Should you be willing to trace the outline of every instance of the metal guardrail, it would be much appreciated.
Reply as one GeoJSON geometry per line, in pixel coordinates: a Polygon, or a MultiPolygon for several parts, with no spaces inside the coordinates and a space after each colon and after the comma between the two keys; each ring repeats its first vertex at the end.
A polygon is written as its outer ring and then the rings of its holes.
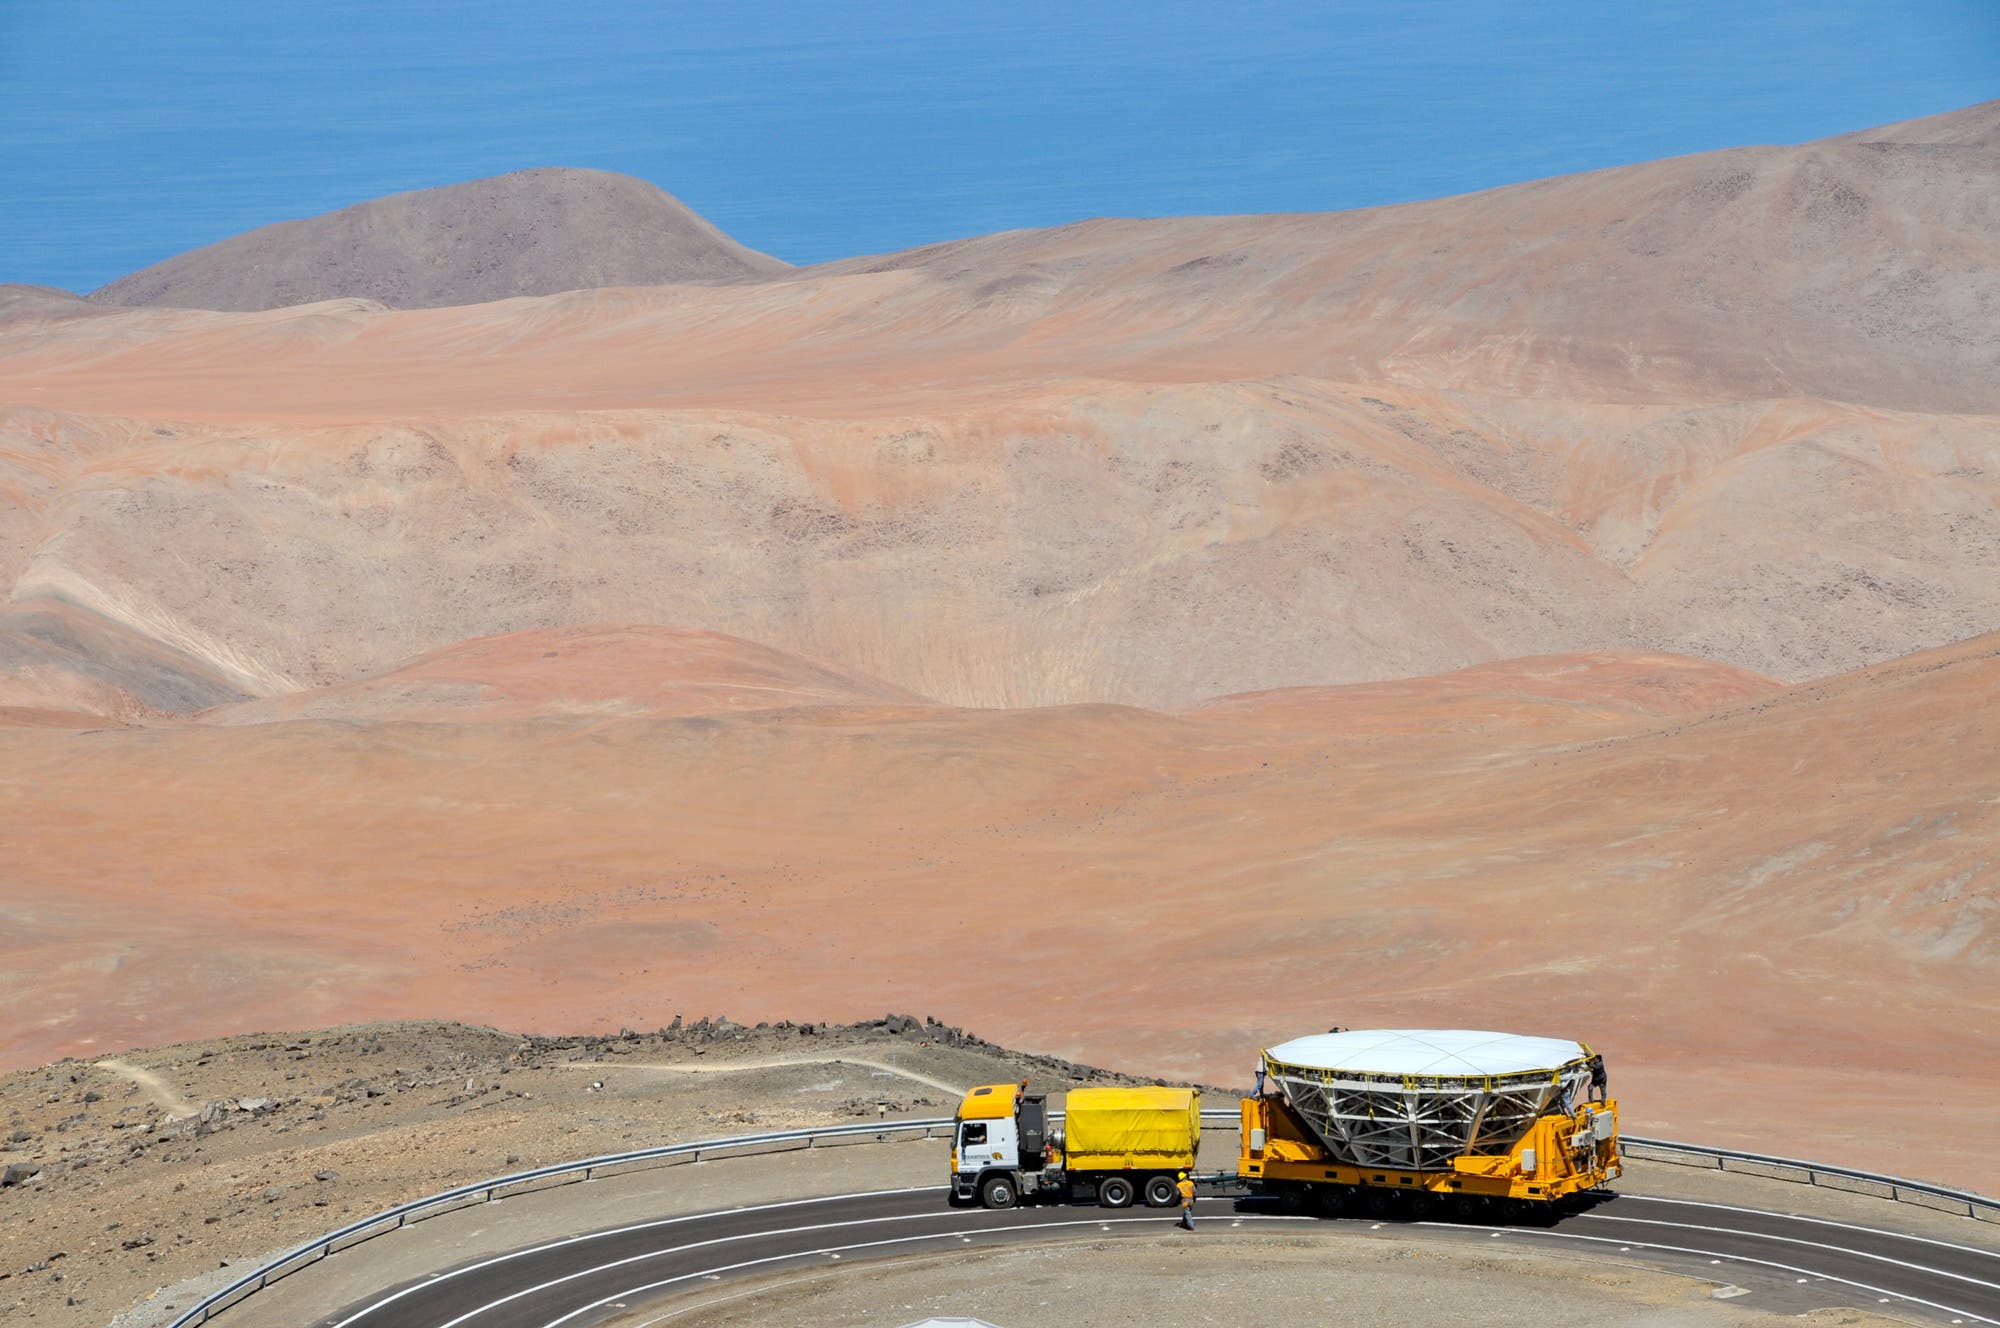
{"type": "MultiPolygon", "coordinates": [[[[954,1117],[914,1120],[883,1120],[704,1140],[594,1157],[530,1170],[462,1186],[387,1209],[326,1234],[264,1264],[203,1299],[175,1319],[169,1328],[193,1328],[266,1286],[337,1251],[415,1222],[475,1204],[556,1185],[644,1169],[649,1164],[702,1161],[704,1153],[740,1156],[798,1145],[810,1150],[823,1141],[858,1140],[890,1141],[893,1137],[920,1134],[923,1139],[955,1125],[954,1117]]],[[[1964,1208],[1969,1216],[2000,1221],[2000,1201],[1923,1182],[1834,1166],[1669,1141],[1623,1136],[1620,1146],[1670,1154],[1662,1159],[1728,1170],[1727,1162],[1800,1172],[1815,1186],[1828,1177],[1887,1189],[1889,1198],[1936,1208],[1940,1199],[1964,1208]]],[[[1236,1109],[1207,1109],[1200,1112],[1204,1124],[1235,1124],[1241,1119],[1236,1109]]]]}
{"type": "Polygon", "coordinates": [[[555,1185],[643,1169],[648,1163],[700,1162],[705,1154],[744,1155],[794,1145],[812,1149],[822,1141],[876,1138],[884,1142],[895,1136],[920,1133],[923,1138],[954,1125],[952,1117],[917,1120],[885,1120],[703,1140],[589,1158],[525,1171],[457,1187],[382,1211],[339,1228],[266,1263],[206,1297],[173,1320],[171,1328],[193,1328],[264,1287],[336,1251],[421,1220],[475,1204],[555,1185]]]}
{"type": "MultiPolygon", "coordinates": [[[[1967,1217],[2000,1222],[2000,1200],[1971,1192],[1885,1174],[1758,1153],[1635,1136],[1621,1136],[1620,1151],[1644,1161],[1647,1150],[1668,1155],[1657,1159],[1747,1174],[1767,1174],[1753,1168],[1794,1172],[1803,1177],[1803,1183],[1851,1192],[1871,1194],[1901,1202],[1955,1212],[1962,1209],[1967,1217]]],[[[1790,1175],[1778,1179],[1799,1179],[1790,1175]]]]}

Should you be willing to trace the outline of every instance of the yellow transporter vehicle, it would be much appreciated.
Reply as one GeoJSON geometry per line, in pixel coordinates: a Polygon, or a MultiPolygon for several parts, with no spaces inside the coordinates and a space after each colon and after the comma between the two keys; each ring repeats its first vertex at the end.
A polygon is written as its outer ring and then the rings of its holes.
{"type": "Polygon", "coordinates": [[[1299,1206],[1332,1213],[1355,1203],[1380,1213],[1395,1203],[1419,1212],[1437,1203],[1461,1216],[1497,1203],[1517,1209],[1541,1209],[1620,1176],[1616,1103],[1607,1099],[1603,1059],[1579,1042],[1462,1030],[1367,1030],[1298,1038],[1263,1053],[1257,1095],[1241,1102],[1240,1178],[1257,1193],[1276,1194],[1299,1206]]]}
{"type": "Polygon", "coordinates": [[[1059,1120],[1048,1110],[1045,1095],[1027,1093],[1023,1083],[973,1087],[958,1108],[953,1139],[951,1187],[953,1202],[977,1201],[989,1208],[1009,1208],[1025,1196],[1065,1201],[1085,1199],[1113,1209],[1130,1206],[1137,1197],[1155,1208],[1178,1202],[1177,1173],[1193,1167],[1200,1136],[1199,1090],[1160,1086],[1076,1089],[1069,1093],[1059,1120]]]}

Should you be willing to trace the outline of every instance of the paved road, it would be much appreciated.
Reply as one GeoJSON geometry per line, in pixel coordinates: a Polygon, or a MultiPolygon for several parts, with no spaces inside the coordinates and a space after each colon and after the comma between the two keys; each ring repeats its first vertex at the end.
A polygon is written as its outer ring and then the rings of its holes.
{"type": "MultiPolygon", "coordinates": [[[[1160,1232],[1172,1222],[1172,1212],[1051,1206],[996,1212],[948,1207],[941,1188],[925,1187],[792,1201],[671,1218],[569,1237],[456,1268],[351,1307],[322,1321],[328,1328],[582,1328],[663,1296],[740,1277],[968,1245],[1160,1232]]],[[[1490,1240],[1649,1265],[1760,1291],[1798,1308],[1848,1304],[1946,1324],[2000,1324],[2000,1251],[1826,1219],[1700,1202],[1621,1195],[1546,1227],[1294,1217],[1248,1201],[1204,1200],[1200,1220],[1205,1229],[1240,1233],[1320,1231],[1332,1242],[1355,1236],[1409,1234],[1469,1243],[1490,1240]]]]}

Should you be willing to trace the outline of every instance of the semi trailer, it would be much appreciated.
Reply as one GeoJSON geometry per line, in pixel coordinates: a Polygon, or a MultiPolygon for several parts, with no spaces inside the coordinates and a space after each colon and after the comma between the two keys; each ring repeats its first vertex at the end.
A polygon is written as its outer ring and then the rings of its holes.
{"type": "MultiPolygon", "coordinates": [[[[1261,1054],[1255,1092],[1238,1103],[1239,1137],[1235,1170],[1205,1176],[1312,1211],[1441,1207],[1464,1215],[1501,1206],[1543,1211],[1620,1176],[1617,1103],[1609,1097],[1603,1058],[1583,1043],[1467,1030],[1358,1030],[1294,1039],[1261,1054]]],[[[975,1087],[960,1104],[952,1144],[953,1200],[1008,1208],[1023,1199],[1094,1202],[1109,1207],[1174,1204],[1178,1173],[1194,1170],[1201,1138],[1198,1091],[1164,1086],[1075,1089],[1059,1115],[1023,1083],[975,1087]]]]}

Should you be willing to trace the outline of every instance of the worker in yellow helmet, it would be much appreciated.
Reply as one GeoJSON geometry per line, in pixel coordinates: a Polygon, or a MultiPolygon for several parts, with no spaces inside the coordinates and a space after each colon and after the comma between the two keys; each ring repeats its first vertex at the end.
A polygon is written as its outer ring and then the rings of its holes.
{"type": "Polygon", "coordinates": [[[1181,1215],[1179,1224],[1183,1229],[1192,1230],[1194,1226],[1192,1216],[1195,1194],[1195,1186],[1187,1171],[1181,1171],[1178,1176],[1178,1190],[1181,1202],[1181,1215]]]}

